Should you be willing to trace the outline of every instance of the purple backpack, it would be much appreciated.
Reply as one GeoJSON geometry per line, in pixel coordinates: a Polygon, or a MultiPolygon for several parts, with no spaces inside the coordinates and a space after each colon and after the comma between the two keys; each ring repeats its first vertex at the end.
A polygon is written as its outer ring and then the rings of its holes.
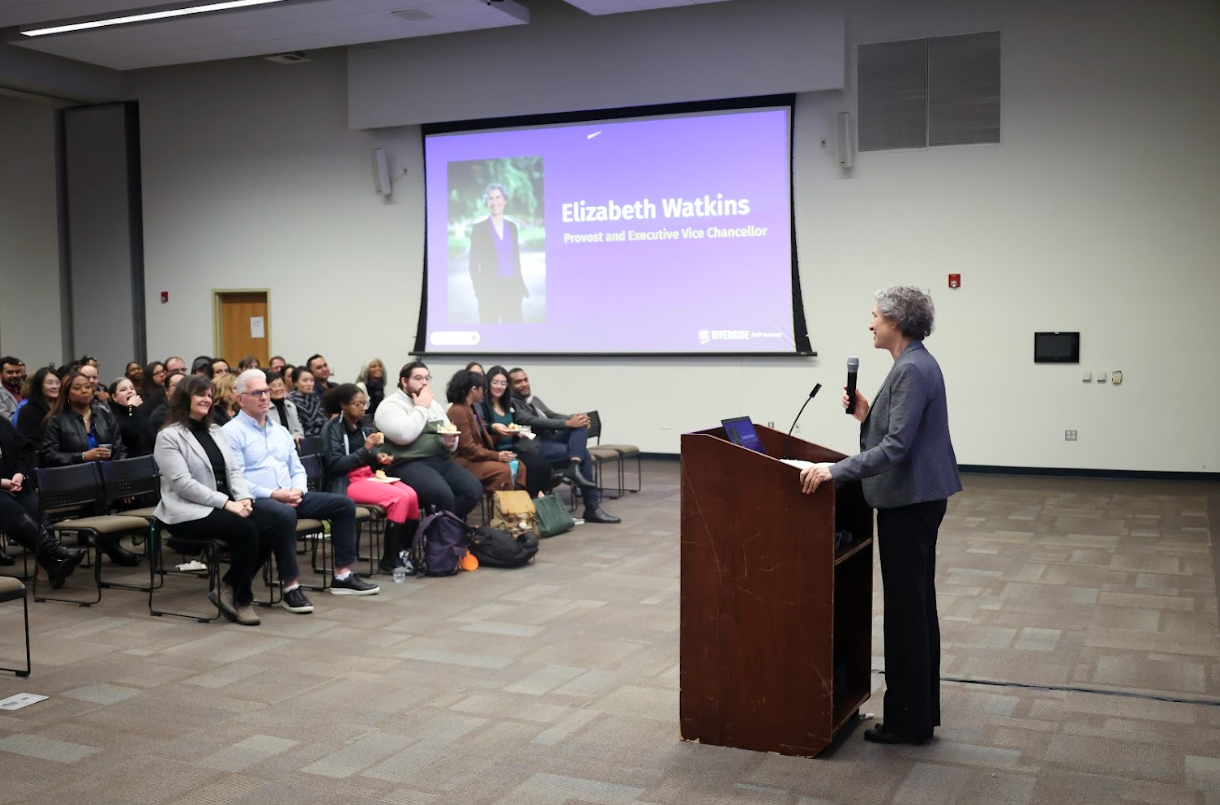
{"type": "Polygon", "coordinates": [[[435,511],[422,519],[417,529],[412,548],[412,560],[421,573],[431,576],[447,576],[458,572],[460,560],[467,554],[467,538],[468,528],[462,520],[449,511],[435,511]]]}

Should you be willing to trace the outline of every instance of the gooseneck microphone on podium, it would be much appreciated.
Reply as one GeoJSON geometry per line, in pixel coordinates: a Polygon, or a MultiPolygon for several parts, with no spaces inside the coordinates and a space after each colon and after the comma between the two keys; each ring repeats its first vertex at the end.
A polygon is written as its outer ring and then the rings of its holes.
{"type": "Polygon", "coordinates": [[[817,383],[810,393],[798,412],[797,416],[786,435],[781,458],[786,459],[792,458],[788,451],[790,439],[798,421],[805,408],[821,389],[821,384],[817,383]]]}
{"type": "Polygon", "coordinates": [[[849,415],[854,414],[856,404],[856,397],[857,377],[859,365],[859,358],[855,356],[850,356],[847,360],[847,380],[846,395],[848,399],[848,403],[844,412],[849,415]]]}

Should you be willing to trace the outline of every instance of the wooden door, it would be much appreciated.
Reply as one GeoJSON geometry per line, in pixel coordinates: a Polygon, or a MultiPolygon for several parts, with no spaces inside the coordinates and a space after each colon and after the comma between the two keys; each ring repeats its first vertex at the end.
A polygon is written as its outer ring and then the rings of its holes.
{"type": "Polygon", "coordinates": [[[240,360],[249,354],[256,357],[264,368],[268,365],[270,352],[269,340],[268,295],[267,291],[216,291],[214,295],[216,355],[224,357],[234,372],[240,360]]]}

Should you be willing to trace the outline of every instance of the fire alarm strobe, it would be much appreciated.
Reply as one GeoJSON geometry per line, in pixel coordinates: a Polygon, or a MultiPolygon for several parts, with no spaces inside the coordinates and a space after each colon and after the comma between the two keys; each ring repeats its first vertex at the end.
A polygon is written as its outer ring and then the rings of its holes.
{"type": "Polygon", "coordinates": [[[948,275],[948,287],[952,289],[961,288],[961,275],[959,274],[953,273],[948,275]]]}

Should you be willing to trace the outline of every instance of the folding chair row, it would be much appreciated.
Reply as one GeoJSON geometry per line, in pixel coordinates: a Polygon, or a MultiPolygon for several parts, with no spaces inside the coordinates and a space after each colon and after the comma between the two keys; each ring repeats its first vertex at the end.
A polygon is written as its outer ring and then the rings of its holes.
{"type": "Polygon", "coordinates": [[[107,547],[119,546],[123,537],[131,537],[147,546],[153,530],[150,517],[127,513],[111,514],[112,504],[135,495],[160,489],[155,463],[150,456],[114,462],[88,462],[68,467],[38,468],[40,515],[61,538],[72,534],[90,543],[96,596],[91,600],[39,596],[37,575],[33,583],[35,602],[56,601],[88,606],[100,602],[102,588],[128,589],[148,592],[146,587],[102,580],[101,557],[107,547]]]}

